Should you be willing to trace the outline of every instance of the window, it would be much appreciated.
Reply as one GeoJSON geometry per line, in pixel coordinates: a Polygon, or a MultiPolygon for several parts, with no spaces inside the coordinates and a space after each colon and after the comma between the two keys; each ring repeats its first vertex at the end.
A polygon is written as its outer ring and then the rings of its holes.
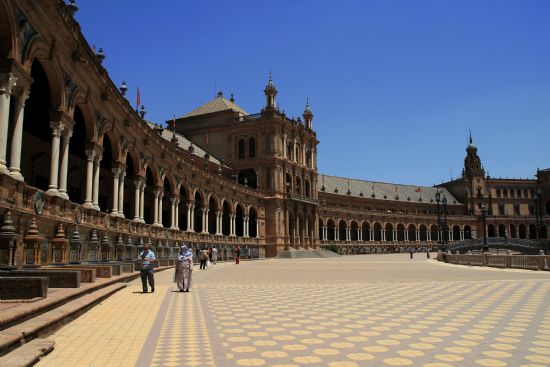
{"type": "Polygon", "coordinates": [[[518,189],[517,188],[516,193],[517,198],[521,198],[521,191],[522,190],[518,189]]]}
{"type": "Polygon", "coordinates": [[[526,189],[524,189],[523,193],[524,195],[523,196],[524,198],[528,198],[528,190],[526,189]]]}
{"type": "Polygon", "coordinates": [[[535,210],[534,206],[530,205],[529,208],[529,213],[530,215],[534,215],[535,214],[535,210]]]}
{"type": "Polygon", "coordinates": [[[250,138],[249,143],[249,158],[255,158],[256,154],[256,147],[255,140],[254,138],[250,138]]]}
{"type": "Polygon", "coordinates": [[[245,141],[242,139],[240,139],[238,143],[238,159],[244,159],[245,157],[245,141]]]}
{"type": "Polygon", "coordinates": [[[520,215],[520,208],[519,204],[514,204],[514,214],[516,215],[520,215]]]}
{"type": "Polygon", "coordinates": [[[506,198],[508,197],[508,191],[507,189],[503,189],[503,197],[506,198]]]}
{"type": "Polygon", "coordinates": [[[496,189],[496,197],[499,198],[501,197],[501,191],[500,189],[496,189]]]}
{"type": "Polygon", "coordinates": [[[499,215],[505,215],[505,207],[503,203],[499,203],[498,205],[499,215]]]}

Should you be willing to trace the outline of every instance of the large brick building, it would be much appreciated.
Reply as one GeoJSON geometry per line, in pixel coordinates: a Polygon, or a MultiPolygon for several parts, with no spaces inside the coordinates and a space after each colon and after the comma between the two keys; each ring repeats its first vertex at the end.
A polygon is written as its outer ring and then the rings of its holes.
{"type": "Polygon", "coordinates": [[[482,208],[488,208],[487,235],[526,238],[547,238],[550,207],[550,170],[537,171],[537,180],[494,179],[486,175],[473,142],[468,146],[462,178],[433,188],[341,178],[318,173],[316,139],[312,112],[307,102],[301,119],[291,119],[276,108],[277,88],[270,77],[264,89],[265,107],[256,114],[250,114],[220,93],[210,101],[172,122],[169,129],[145,120],[145,110],[135,111],[125,97],[125,83],[115,84],[102,65],[103,53],[92,50],[72,15],[76,8],[60,0],[0,0],[0,214],[2,218],[0,263],[30,264],[101,259],[132,259],[141,243],[150,241],[162,258],[172,256],[178,243],[216,244],[229,253],[236,244],[259,256],[276,256],[282,249],[336,246],[342,252],[399,250],[406,246],[437,246],[439,240],[450,241],[480,236],[482,208]]]}

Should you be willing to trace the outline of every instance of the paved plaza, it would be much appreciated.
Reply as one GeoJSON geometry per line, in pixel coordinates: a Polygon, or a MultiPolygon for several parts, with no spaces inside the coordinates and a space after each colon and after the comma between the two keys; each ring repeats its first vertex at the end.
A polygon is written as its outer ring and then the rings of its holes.
{"type": "Polygon", "coordinates": [[[157,288],[154,294],[141,294],[139,279],[49,337],[56,341],[55,350],[40,362],[39,366],[295,366],[413,366],[436,367],[463,366],[550,366],[550,274],[542,272],[465,267],[438,263],[418,253],[412,261],[407,254],[355,256],[323,259],[264,260],[235,264],[219,264],[211,270],[194,272],[194,284],[190,293],[176,293],[172,270],[156,273],[157,288]]]}

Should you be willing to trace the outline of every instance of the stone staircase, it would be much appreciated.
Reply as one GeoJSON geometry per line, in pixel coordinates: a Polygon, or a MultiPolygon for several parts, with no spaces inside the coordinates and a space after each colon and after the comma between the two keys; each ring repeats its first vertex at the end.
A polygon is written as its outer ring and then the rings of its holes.
{"type": "Polygon", "coordinates": [[[342,256],[331,251],[319,249],[320,250],[293,249],[283,251],[278,254],[278,258],[284,259],[317,258],[322,258],[338,257],[342,256]]]}

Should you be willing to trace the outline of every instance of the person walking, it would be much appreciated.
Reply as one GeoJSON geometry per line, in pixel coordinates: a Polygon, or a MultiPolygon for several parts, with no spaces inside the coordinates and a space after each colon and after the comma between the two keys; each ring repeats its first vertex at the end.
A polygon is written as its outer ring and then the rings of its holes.
{"type": "Polygon", "coordinates": [[[155,289],[154,278],[154,263],[156,260],[154,252],[150,250],[148,245],[146,242],[143,246],[143,251],[139,254],[139,258],[141,261],[141,265],[140,274],[142,283],[143,293],[147,293],[148,289],[147,282],[151,288],[151,292],[154,293],[155,289]]]}
{"type": "Polygon", "coordinates": [[[241,251],[239,246],[237,245],[236,249],[235,250],[235,264],[239,264],[240,262],[240,253],[241,251]]]}
{"type": "Polygon", "coordinates": [[[427,253],[426,251],[427,257],[429,260],[430,258],[430,252],[428,247],[427,249],[427,253]]]}
{"type": "Polygon", "coordinates": [[[410,259],[413,259],[413,252],[414,254],[412,247],[409,248],[410,255],[410,259]]]}
{"type": "Polygon", "coordinates": [[[218,251],[216,247],[213,247],[212,250],[212,264],[215,265],[217,261],[218,251]]]}
{"type": "Polygon", "coordinates": [[[212,262],[213,250],[211,245],[210,247],[209,245],[208,250],[208,257],[211,264],[212,262]]]}
{"type": "Polygon", "coordinates": [[[200,251],[200,269],[202,270],[206,270],[206,263],[208,259],[208,253],[206,249],[204,249],[200,251]]]}
{"type": "Polygon", "coordinates": [[[191,285],[191,281],[193,268],[193,256],[191,251],[189,251],[188,247],[184,244],[181,248],[178,257],[176,267],[176,281],[178,288],[180,292],[188,292],[191,285]]]}

